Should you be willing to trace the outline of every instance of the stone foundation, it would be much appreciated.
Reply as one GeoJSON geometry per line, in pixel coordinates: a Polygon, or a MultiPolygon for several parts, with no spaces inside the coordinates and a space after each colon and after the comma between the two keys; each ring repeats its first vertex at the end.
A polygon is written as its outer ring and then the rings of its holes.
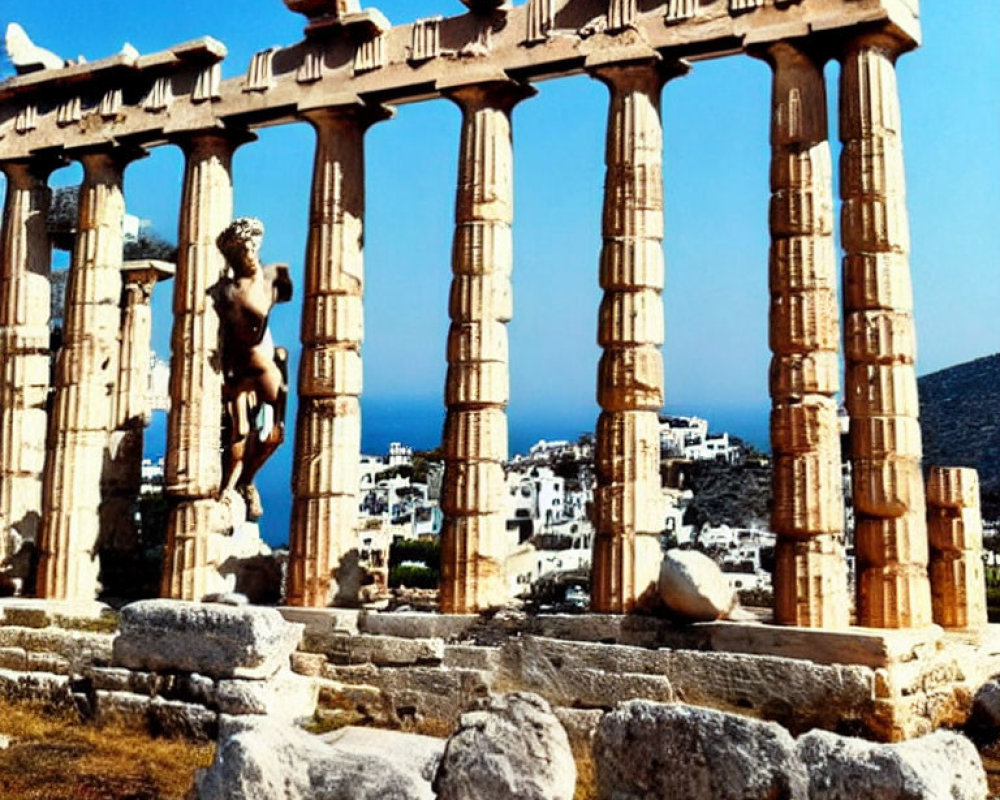
{"type": "Polygon", "coordinates": [[[143,719],[158,733],[199,737],[214,737],[220,715],[268,715],[287,720],[315,717],[327,726],[355,723],[447,734],[465,708],[490,692],[529,690],[548,700],[575,740],[586,741],[601,713],[629,699],[676,701],[779,722],[797,734],[816,727],[884,741],[898,741],[966,723],[976,690],[1000,671],[1000,626],[990,626],[981,636],[946,632],[935,626],[916,631],[851,629],[838,631],[777,627],[757,622],[720,622],[679,627],[655,618],[608,615],[495,616],[374,613],[331,609],[280,609],[285,618],[303,626],[298,649],[266,674],[251,679],[116,662],[116,616],[99,606],[9,600],[0,604],[0,697],[10,700],[42,700],[79,709],[86,717],[143,719]]]}

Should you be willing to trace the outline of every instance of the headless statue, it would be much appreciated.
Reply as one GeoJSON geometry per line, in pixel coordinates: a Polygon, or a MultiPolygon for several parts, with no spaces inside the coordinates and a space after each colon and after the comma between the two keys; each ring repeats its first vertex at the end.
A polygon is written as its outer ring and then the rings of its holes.
{"type": "Polygon", "coordinates": [[[262,222],[252,218],[238,218],[218,236],[217,245],[229,266],[229,273],[213,290],[216,309],[221,321],[223,392],[229,438],[224,451],[224,479],[220,495],[220,501],[228,502],[234,493],[245,497],[248,518],[254,520],[262,515],[259,495],[253,483],[255,475],[284,439],[284,421],[287,392],[287,350],[274,346],[268,326],[268,317],[273,304],[290,301],[292,286],[287,265],[279,264],[264,266],[259,262],[259,252],[264,230],[262,222]]]}

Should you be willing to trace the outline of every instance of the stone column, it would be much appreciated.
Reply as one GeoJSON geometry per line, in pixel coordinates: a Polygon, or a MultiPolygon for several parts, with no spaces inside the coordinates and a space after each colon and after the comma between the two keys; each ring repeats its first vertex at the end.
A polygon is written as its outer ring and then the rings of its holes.
{"type": "Polygon", "coordinates": [[[85,173],[80,189],[77,233],[66,294],[63,345],[57,359],[54,384],[55,394],[49,433],[50,449],[44,484],[44,511],[37,593],[44,598],[90,601],[98,594],[101,481],[113,412],[115,388],[118,374],[121,278],[123,244],[122,229],[125,207],[122,187],[124,167],[136,153],[117,150],[84,153],[80,158],[85,173]]]}
{"type": "Polygon", "coordinates": [[[512,275],[513,163],[511,113],[517,102],[534,93],[530,87],[511,81],[495,81],[453,89],[447,95],[459,105],[463,114],[452,263],[453,273],[449,305],[451,322],[447,348],[448,369],[445,394],[447,410],[443,440],[445,462],[441,506],[445,517],[442,532],[441,575],[441,610],[445,613],[472,613],[507,602],[504,574],[506,539],[504,463],[507,459],[508,346],[506,324],[512,317],[512,275]]]}
{"type": "MultiPolygon", "coordinates": [[[[21,541],[37,542],[42,514],[42,497],[47,425],[47,403],[50,375],[50,282],[51,246],[46,225],[51,195],[47,180],[55,162],[7,162],[0,166],[6,176],[7,187],[0,244],[0,565],[16,555],[21,541]]],[[[26,573],[15,577],[28,578],[26,573]]]]}
{"type": "Polygon", "coordinates": [[[592,610],[605,613],[628,613],[657,581],[662,559],[660,537],[663,528],[658,411],[663,407],[663,366],[660,348],[665,334],[661,294],[664,280],[663,241],[663,141],[659,96],[666,80],[687,70],[680,65],[648,60],[597,67],[590,72],[610,89],[600,273],[600,283],[604,293],[599,313],[598,342],[603,349],[597,383],[597,399],[602,411],[597,423],[595,450],[596,487],[594,511],[595,532],[591,592],[592,610]]]}
{"type": "Polygon", "coordinates": [[[103,502],[101,508],[101,547],[103,552],[133,553],[138,544],[135,516],[141,485],[141,471],[145,429],[151,421],[149,390],[152,322],[151,297],[155,283],[173,275],[173,265],[162,261],[141,260],[125,262],[122,269],[121,325],[119,366],[108,458],[102,481],[103,502]]]}
{"type": "Polygon", "coordinates": [[[773,355],[770,374],[773,493],[772,528],[777,535],[775,583],[775,621],[781,624],[829,628],[849,625],[846,564],[842,542],[844,516],[837,395],[839,391],[839,324],[831,165],[823,63],[790,42],[773,44],[763,55],[773,69],[769,285],[771,297],[769,338],[773,355]]]}
{"type": "Polygon", "coordinates": [[[305,115],[317,133],[305,273],[299,381],[299,401],[292,485],[293,501],[286,603],[293,606],[324,607],[333,601],[341,605],[356,605],[360,586],[357,565],[358,550],[357,525],[361,437],[361,415],[363,315],[364,135],[368,125],[390,116],[383,108],[322,109],[305,115]]]}
{"type": "Polygon", "coordinates": [[[930,550],[930,574],[934,622],[946,628],[959,629],[981,629],[988,624],[984,569],[982,554],[983,527],[980,506],[978,472],[972,468],[934,468],[930,470],[927,488],[927,516],[930,550]]]}
{"type": "Polygon", "coordinates": [[[845,326],[846,403],[851,417],[851,449],[858,577],[858,623],[863,626],[891,628],[919,627],[932,623],[930,592],[927,571],[928,553],[918,396],[914,369],[915,351],[904,171],[895,61],[899,48],[896,42],[879,33],[866,33],[849,43],[842,60],[840,94],[842,226],[845,326]]]}
{"type": "Polygon", "coordinates": [[[209,593],[225,589],[218,576],[227,521],[225,509],[218,501],[222,475],[222,376],[220,362],[219,320],[208,292],[223,276],[226,261],[216,246],[216,237],[232,220],[231,158],[236,148],[248,139],[246,135],[215,131],[193,135],[179,143],[185,154],[185,172],[179,225],[178,258],[173,297],[174,320],[171,343],[170,411],[168,417],[165,489],[171,507],[161,589],[162,597],[197,601],[209,593]]]}

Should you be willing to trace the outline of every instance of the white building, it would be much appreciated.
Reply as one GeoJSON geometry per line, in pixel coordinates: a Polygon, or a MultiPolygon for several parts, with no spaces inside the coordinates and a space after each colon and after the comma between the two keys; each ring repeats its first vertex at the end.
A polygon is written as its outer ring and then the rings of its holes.
{"type": "Polygon", "coordinates": [[[665,416],[660,418],[660,438],[661,450],[665,455],[694,460],[717,460],[732,463],[739,458],[740,448],[732,444],[728,433],[710,434],[708,420],[697,417],[687,417],[665,416]]]}

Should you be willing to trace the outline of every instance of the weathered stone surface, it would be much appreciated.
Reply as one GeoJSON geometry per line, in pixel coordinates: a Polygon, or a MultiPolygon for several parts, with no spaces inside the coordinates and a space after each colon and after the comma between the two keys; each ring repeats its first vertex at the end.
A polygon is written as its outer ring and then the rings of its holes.
{"type": "Polygon", "coordinates": [[[734,590],[715,561],[698,551],[673,549],[668,551],[663,558],[658,584],[660,598],[670,611],[682,618],[692,621],[713,621],[726,616],[734,610],[738,603],[734,590]]]}
{"type": "Polygon", "coordinates": [[[433,800],[434,796],[429,783],[421,774],[403,769],[388,756],[370,752],[358,753],[328,745],[318,738],[293,727],[269,724],[265,721],[257,724],[242,722],[225,730],[211,767],[200,772],[196,779],[198,800],[278,800],[283,797],[301,800],[433,800]]]}
{"type": "Polygon", "coordinates": [[[984,800],[987,795],[986,776],[979,756],[973,744],[959,734],[945,731],[894,745],[876,744],[859,739],[843,737],[824,731],[813,731],[798,739],[796,752],[809,771],[809,800],[907,800],[914,798],[949,800],[984,800]]]}
{"type": "Polygon", "coordinates": [[[449,641],[459,640],[481,621],[479,614],[465,614],[391,613],[363,612],[358,620],[358,627],[361,632],[376,635],[415,638],[439,638],[449,641]]]}
{"type": "Polygon", "coordinates": [[[476,710],[463,714],[458,728],[448,742],[433,784],[439,800],[571,800],[575,789],[576,769],[566,733],[546,702],[538,696],[526,693],[512,693],[485,700],[476,710]]]}
{"type": "Polygon", "coordinates": [[[470,669],[484,671],[494,671],[500,666],[500,648],[469,645],[445,645],[442,666],[448,668],[470,669]]]}
{"type": "Polygon", "coordinates": [[[551,709],[565,730],[571,746],[575,751],[589,753],[598,726],[605,713],[602,709],[582,709],[557,706],[551,709]]]}
{"type": "Polygon", "coordinates": [[[286,669],[266,681],[225,679],[219,681],[215,689],[215,704],[219,712],[230,715],[244,715],[248,714],[267,715],[276,720],[291,723],[311,717],[316,707],[319,688],[313,679],[296,674],[286,669]]]}
{"type": "Polygon", "coordinates": [[[594,751],[600,797],[617,800],[653,800],[657,798],[684,798],[688,800],[772,800],[805,800],[809,797],[807,775],[795,752],[795,743],[787,731],[775,724],[690,706],[659,704],[636,700],[625,704],[603,718],[596,732],[594,751]]]}
{"type": "Polygon", "coordinates": [[[338,608],[315,608],[284,606],[277,609],[288,622],[304,624],[305,628],[305,634],[315,634],[336,631],[357,635],[359,620],[363,612],[356,609],[338,608]]]}
{"type": "Polygon", "coordinates": [[[11,701],[48,702],[60,707],[72,707],[72,698],[68,676],[48,673],[30,673],[0,668],[0,698],[11,701]]]}
{"type": "Polygon", "coordinates": [[[122,610],[120,632],[114,644],[114,665],[143,670],[181,671],[196,672],[215,677],[267,678],[289,664],[289,658],[301,636],[301,626],[286,623],[276,610],[256,607],[236,607],[163,600],[149,600],[131,604],[122,610]]]}
{"type": "Polygon", "coordinates": [[[409,774],[418,775],[425,780],[432,781],[437,771],[447,740],[432,737],[382,729],[349,726],[320,737],[322,741],[332,749],[342,753],[346,756],[389,758],[396,767],[409,774]]]}
{"type": "Polygon", "coordinates": [[[78,631],[67,631],[52,627],[39,629],[15,627],[0,627],[0,646],[21,648],[31,653],[44,653],[63,657],[76,671],[90,665],[102,666],[109,663],[112,653],[113,635],[78,631]]]}
{"type": "Polygon", "coordinates": [[[340,664],[372,663],[381,666],[425,665],[440,664],[444,657],[444,641],[437,638],[422,639],[372,635],[351,636],[337,633],[316,635],[306,632],[301,649],[311,652],[321,652],[328,656],[331,663],[340,664]]]}
{"type": "Polygon", "coordinates": [[[156,736],[201,740],[215,740],[218,728],[218,718],[215,712],[196,704],[167,700],[155,696],[149,702],[147,711],[149,728],[152,734],[156,736]]]}

